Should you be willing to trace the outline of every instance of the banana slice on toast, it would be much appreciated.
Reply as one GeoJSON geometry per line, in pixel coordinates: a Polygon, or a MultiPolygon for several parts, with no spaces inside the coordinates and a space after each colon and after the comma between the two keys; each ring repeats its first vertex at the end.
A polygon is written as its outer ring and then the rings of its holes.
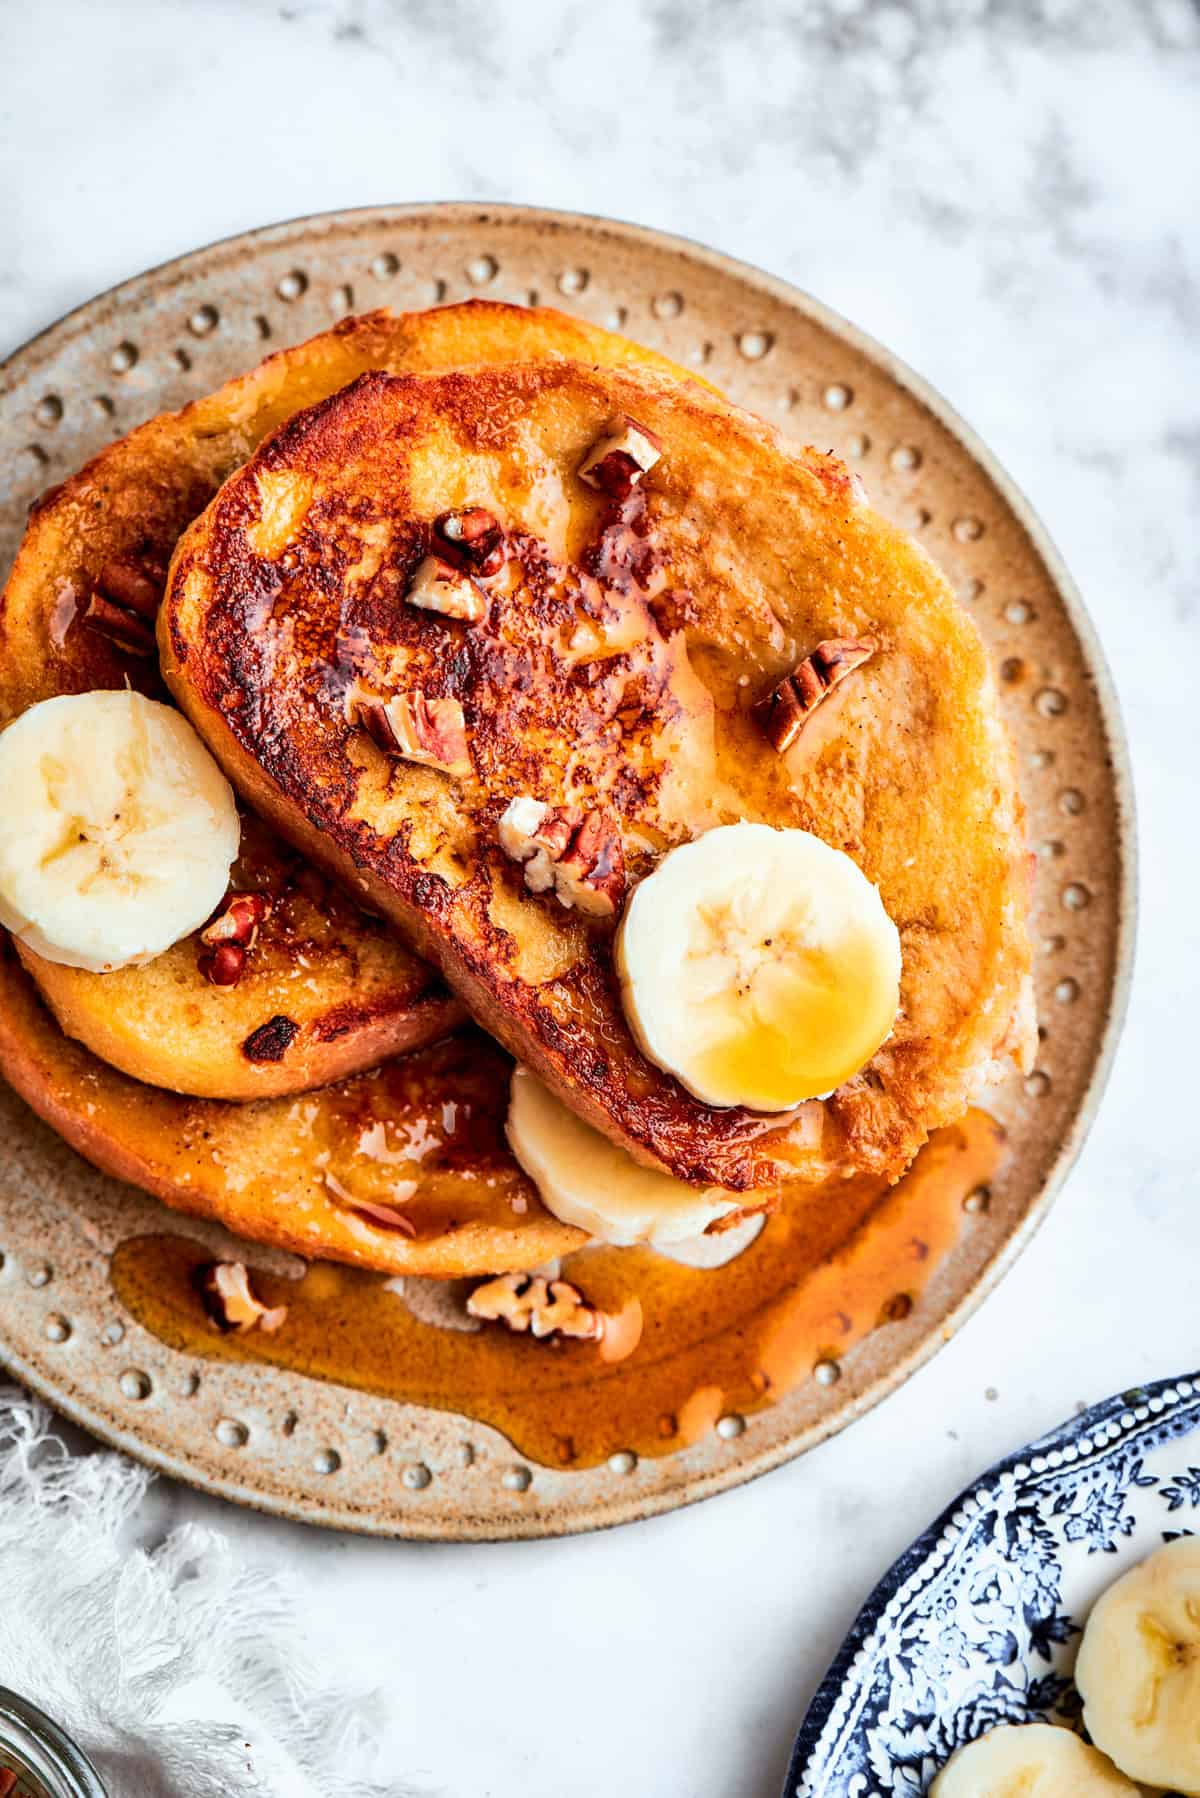
{"type": "Polygon", "coordinates": [[[360,893],[434,962],[476,1017],[578,1115],[647,1166],[698,1186],[764,1195],[785,1181],[901,1172],[931,1128],[957,1118],[1000,1057],[1030,1054],[1027,857],[1012,757],[979,635],[923,551],[871,511],[847,470],[685,383],[563,362],[400,377],[374,374],[288,422],[231,480],[179,544],[158,626],[163,666],[173,692],[251,806],[360,893]],[[630,891],[672,851],[735,819],[813,834],[854,862],[898,929],[902,964],[894,1026],[875,1050],[864,1026],[861,1068],[833,1065],[838,1090],[781,1117],[698,1097],[643,1052],[621,1008],[612,941],[630,891]],[[432,555],[487,597],[450,615],[407,600],[432,555]]]}
{"type": "MultiPolygon", "coordinates": [[[[55,695],[128,687],[162,696],[153,628],[166,570],[179,535],[263,438],[295,412],[339,390],[366,370],[450,368],[536,356],[644,366],[670,374],[681,373],[652,351],[555,310],[471,301],[397,316],[381,311],[345,320],[328,332],[272,355],[258,367],[177,412],[161,414],[115,443],[37,503],[0,603],[0,725],[55,695]]],[[[366,918],[268,829],[249,820],[231,890],[260,892],[272,905],[235,982],[214,984],[205,972],[212,961],[198,931],[145,966],[102,975],[47,960],[25,945],[22,959],[62,1027],[106,1061],[141,1081],[198,1096],[245,1100],[308,1090],[435,1039],[463,1016],[435,973],[376,919],[366,918]],[[258,1033],[279,1018],[286,1022],[263,1038],[258,1033]]]]}

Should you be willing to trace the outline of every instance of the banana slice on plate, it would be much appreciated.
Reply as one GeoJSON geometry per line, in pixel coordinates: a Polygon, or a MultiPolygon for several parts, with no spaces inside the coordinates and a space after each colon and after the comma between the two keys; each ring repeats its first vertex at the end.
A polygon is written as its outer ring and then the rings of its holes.
{"type": "Polygon", "coordinates": [[[774,1113],[828,1094],[861,1068],[890,1033],[899,1007],[900,939],[876,889],[851,858],[811,833],[743,822],[719,827],[668,854],[632,894],[617,939],[616,958],[626,1016],[643,1052],[705,1103],[774,1113]]]}
{"type": "Polygon", "coordinates": [[[1104,1756],[1066,1728],[1035,1724],[1000,1726],[960,1749],[934,1779],[928,1798],[1123,1798],[1138,1798],[1137,1789],[1104,1756]]]}
{"type": "Polygon", "coordinates": [[[672,1243],[700,1236],[711,1222],[739,1208],[739,1199],[720,1188],[696,1189],[668,1175],[639,1165],[624,1151],[571,1112],[528,1070],[518,1065],[513,1074],[506,1131],[514,1156],[537,1188],[546,1208],[562,1221],[612,1245],[672,1243]]]}
{"type": "Polygon", "coordinates": [[[189,723],[176,710],[129,691],[97,691],[48,699],[27,710],[0,734],[0,923],[47,960],[100,972],[149,961],[205,922],[224,895],[239,843],[240,825],[231,787],[189,723]]]}
{"type": "Polygon", "coordinates": [[[1076,1683],[1084,1701],[1084,1721],[1091,1737],[1131,1779],[1188,1795],[1200,1794],[1200,1538],[1188,1536],[1162,1546],[1109,1587],[1094,1606],[1085,1627],[1075,1669],[1076,1683]]]}

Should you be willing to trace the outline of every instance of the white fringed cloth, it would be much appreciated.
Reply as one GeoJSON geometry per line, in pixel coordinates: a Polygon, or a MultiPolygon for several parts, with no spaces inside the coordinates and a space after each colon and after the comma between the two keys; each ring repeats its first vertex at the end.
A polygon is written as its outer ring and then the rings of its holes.
{"type": "Polygon", "coordinates": [[[0,1388],[0,1681],[47,1711],[90,1756],[112,1798],[393,1798],[407,1788],[360,1771],[373,1762],[364,1711],[374,1695],[340,1689],[330,1682],[328,1658],[317,1672],[312,1644],[303,1640],[292,1595],[274,1575],[244,1563],[217,1532],[189,1525],[175,1530],[153,1551],[128,1546],[134,1519],[152,1476],[114,1452],[73,1454],[55,1434],[48,1411],[16,1389],[0,1388]]]}

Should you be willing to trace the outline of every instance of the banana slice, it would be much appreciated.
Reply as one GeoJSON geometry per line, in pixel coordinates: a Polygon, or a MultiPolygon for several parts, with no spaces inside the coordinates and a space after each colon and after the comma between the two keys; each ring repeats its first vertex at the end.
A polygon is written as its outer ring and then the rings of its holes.
{"type": "Polygon", "coordinates": [[[626,1017],[644,1053],[707,1104],[776,1112],[831,1092],[861,1068],[892,1030],[899,1002],[900,940],[876,889],[850,858],[808,832],[740,822],[713,830],[668,854],[630,898],[618,937],[616,956],[626,1017]]]}
{"type": "Polygon", "coordinates": [[[203,923],[225,894],[241,831],[232,790],[190,724],[175,710],[129,691],[97,691],[47,699],[22,714],[0,736],[0,921],[33,950],[50,961],[101,972],[150,960],[203,923]]]}
{"type": "Polygon", "coordinates": [[[1160,1548],[1109,1587],[1095,1605],[1086,1624],[1074,1675],[1084,1702],[1084,1720],[1090,1736],[1132,1780],[1190,1795],[1200,1794],[1200,1537],[1183,1537],[1160,1548]]]}
{"type": "Polygon", "coordinates": [[[931,1784],[929,1798],[1123,1798],[1138,1798],[1137,1788],[1121,1775],[1104,1756],[1067,1729],[1043,1724],[1001,1725],[958,1751],[931,1784]]]}
{"type": "Polygon", "coordinates": [[[701,1235],[712,1221],[740,1207],[738,1199],[719,1188],[695,1189],[668,1175],[639,1165],[624,1151],[571,1112],[528,1070],[518,1065],[513,1074],[506,1131],[514,1155],[537,1188],[545,1205],[557,1218],[613,1245],[672,1243],[701,1235]]]}

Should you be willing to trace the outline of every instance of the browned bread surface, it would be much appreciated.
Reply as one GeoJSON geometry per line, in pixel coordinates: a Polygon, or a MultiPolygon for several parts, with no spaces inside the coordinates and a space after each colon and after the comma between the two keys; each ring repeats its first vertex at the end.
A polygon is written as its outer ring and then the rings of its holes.
{"type": "MultiPolygon", "coordinates": [[[[38,502],[0,602],[0,726],[42,698],[130,683],[148,693],[162,693],[153,634],[153,611],[177,537],[267,433],[292,414],[373,368],[441,368],[522,357],[582,355],[599,362],[643,361],[653,368],[673,368],[655,353],[555,311],[478,301],[393,317],[385,311],[349,319],[306,343],[278,352],[247,374],[177,412],[160,415],[106,449],[38,502]],[[140,638],[131,649],[107,633],[113,630],[140,638]]],[[[280,900],[236,988],[213,988],[197,970],[203,947],[193,935],[146,968],[101,976],[27,957],[27,965],[65,1029],[137,1079],[209,1097],[252,1098],[319,1085],[436,1038],[462,1015],[432,971],[389,933],[363,920],[352,905],[304,903],[296,854],[260,826],[243,849],[251,868],[235,873],[234,888],[248,885],[280,900]],[[243,1046],[263,1024],[277,1017],[297,1024],[276,1060],[246,1056],[243,1046]]]]}
{"type": "Polygon", "coordinates": [[[480,1021],[582,1114],[642,1159],[690,1180],[745,1191],[858,1170],[898,1174],[933,1127],[957,1119],[998,1056],[1029,1048],[1026,848],[1012,759],[979,635],[922,549],[871,511],[843,467],[688,385],[575,363],[540,364],[431,375],[371,375],[285,424],[229,482],[179,545],[158,625],[169,686],[248,799],[287,836],[356,887],[438,965],[480,1021]],[[497,820],[510,799],[525,792],[551,804],[615,810],[635,880],[668,848],[733,817],[809,829],[852,856],[877,885],[901,935],[904,967],[897,1028],[866,1068],[831,1097],[782,1120],[705,1106],[641,1057],[625,1024],[613,976],[611,936],[525,887],[497,843],[497,820]],[[510,557],[482,621],[465,625],[404,601],[438,514],[462,506],[486,506],[508,532],[510,557]],[[382,752],[346,714],[351,686],[458,701],[465,717],[471,772],[460,779],[382,752]],[[750,710],[820,642],[872,636],[880,649],[830,696],[786,756],[768,745],[750,710]],[[662,458],[629,500],[609,500],[579,479],[580,463],[623,417],[633,417],[662,443],[662,458]]]}
{"type": "Polygon", "coordinates": [[[141,1081],[198,1097],[246,1100],[309,1090],[434,1040],[461,1023],[462,1010],[425,962],[405,948],[385,924],[368,918],[331,881],[284,844],[252,814],[246,814],[231,883],[234,891],[264,895],[272,905],[234,985],[216,985],[204,972],[206,953],[193,934],[145,965],[100,974],[49,962],[18,943],[18,954],[62,1028],[113,1066],[141,1081]]]}
{"type": "Polygon", "coordinates": [[[139,1186],[180,1211],[213,1219],[239,1235],[304,1255],[344,1261],[387,1272],[446,1278],[529,1268],[583,1244],[583,1236],[550,1216],[507,1150],[503,1133],[510,1063],[494,1044],[472,1029],[314,1093],[239,1104],[185,1097],[140,1084],[110,1067],[60,1031],[0,932],[0,1066],[15,1089],[69,1144],[103,1171],[139,1186]],[[405,1225],[375,1220],[361,1206],[394,1209],[405,1225]]]}

